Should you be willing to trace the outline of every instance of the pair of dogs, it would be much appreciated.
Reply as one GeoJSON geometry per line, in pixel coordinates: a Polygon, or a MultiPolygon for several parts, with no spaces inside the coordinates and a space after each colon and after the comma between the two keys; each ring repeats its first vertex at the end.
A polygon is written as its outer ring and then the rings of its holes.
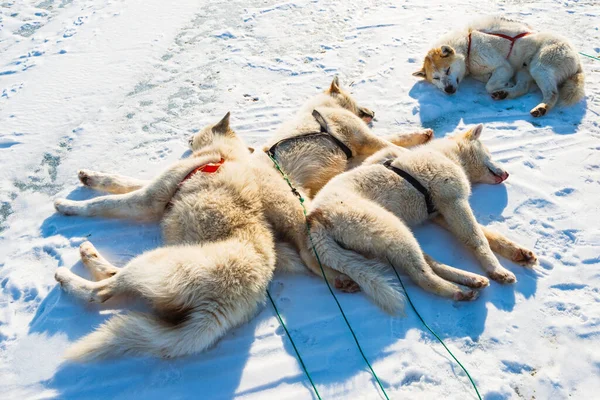
{"type": "Polygon", "coordinates": [[[306,220],[296,194],[291,191],[270,157],[274,157],[306,201],[312,239],[323,264],[326,279],[339,290],[353,292],[360,289],[384,310],[395,315],[403,309],[403,295],[384,273],[390,264],[408,274],[422,289],[456,300],[474,300],[480,289],[489,285],[488,278],[442,264],[423,253],[409,228],[430,218],[455,234],[475,255],[488,277],[501,283],[515,283],[515,275],[501,266],[493,252],[528,267],[537,261],[531,251],[478,224],[468,203],[472,183],[501,184],[509,175],[492,158],[480,140],[481,124],[455,137],[431,141],[431,130],[377,137],[366,124],[375,115],[368,108],[360,107],[335,78],[328,89],[309,101],[291,122],[284,123],[278,132],[260,152],[248,148],[229,127],[229,114],[216,124],[205,127],[190,141],[193,156],[178,162],[150,181],[86,170],[79,171],[79,180],[87,186],[110,194],[83,201],[55,200],[56,211],[69,215],[140,219],[161,222],[165,246],[138,256],[121,269],[114,266],[87,241],[80,246],[81,258],[94,280],[85,279],[62,267],[54,275],[64,290],[86,301],[101,303],[117,295],[128,294],[148,300],[153,313],[128,313],[114,316],[95,331],[76,342],[67,351],[68,359],[87,360],[133,353],[170,358],[198,352],[208,348],[233,327],[251,319],[265,299],[265,292],[275,270],[293,271],[307,267],[322,277],[307,234],[306,220]],[[411,151],[404,148],[420,145],[411,151]]]}

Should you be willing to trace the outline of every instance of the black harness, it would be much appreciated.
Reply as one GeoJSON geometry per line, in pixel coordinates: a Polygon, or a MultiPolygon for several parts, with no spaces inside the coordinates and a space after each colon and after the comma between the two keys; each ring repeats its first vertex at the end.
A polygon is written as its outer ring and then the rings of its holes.
{"type": "Polygon", "coordinates": [[[320,131],[316,132],[308,133],[283,139],[274,144],[268,151],[267,149],[267,154],[273,158],[275,158],[275,153],[279,145],[283,143],[311,137],[315,137],[318,136],[327,138],[337,145],[345,154],[348,159],[352,158],[353,154],[351,149],[344,143],[330,132],[327,124],[324,118],[317,110],[313,110],[312,114],[320,126],[320,131]]]}
{"type": "Polygon", "coordinates": [[[425,199],[428,214],[431,214],[437,211],[436,210],[434,204],[433,204],[430,192],[416,179],[411,175],[405,171],[396,167],[391,165],[393,160],[387,160],[383,165],[407,181],[415,188],[422,193],[425,199]]]}

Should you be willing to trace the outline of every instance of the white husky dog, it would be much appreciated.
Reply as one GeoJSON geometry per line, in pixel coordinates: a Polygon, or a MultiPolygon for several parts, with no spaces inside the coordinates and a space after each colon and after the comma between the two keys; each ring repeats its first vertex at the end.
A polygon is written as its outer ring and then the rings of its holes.
{"type": "Polygon", "coordinates": [[[565,105],[573,104],[584,98],[584,75],[577,52],[566,39],[555,34],[535,32],[525,24],[499,17],[488,17],[474,23],[462,30],[452,32],[445,36],[428,52],[421,69],[412,75],[423,78],[448,94],[454,94],[464,77],[469,75],[486,83],[486,90],[496,100],[518,97],[528,93],[531,82],[535,82],[542,92],[543,101],[529,112],[535,117],[543,116],[561,100],[565,105]]]}
{"type": "Polygon", "coordinates": [[[231,328],[251,318],[265,298],[265,292],[275,267],[273,226],[279,230],[278,238],[284,245],[304,246],[306,230],[303,214],[296,199],[265,154],[252,154],[230,128],[228,113],[223,120],[202,130],[196,137],[198,147],[191,158],[180,161],[153,180],[145,181],[118,175],[82,170],[78,176],[85,185],[115,194],[84,201],[56,200],[55,208],[65,215],[100,216],[161,221],[166,246],[140,255],[121,268],[116,268],[103,258],[89,242],[82,244],[80,250],[82,259],[95,281],[85,280],[64,267],[56,270],[56,279],[66,291],[88,302],[103,302],[116,295],[127,293],[148,300],[155,314],[131,313],[115,316],[94,332],[75,343],[67,352],[67,358],[82,360],[120,355],[126,353],[148,354],[163,357],[175,357],[201,351],[212,345],[231,328]]]}
{"type": "Polygon", "coordinates": [[[469,205],[470,183],[498,184],[507,179],[508,173],[492,161],[490,154],[479,140],[483,125],[479,125],[473,129],[452,138],[439,139],[413,150],[384,149],[366,160],[362,166],[335,177],[313,199],[308,217],[314,242],[323,264],[348,276],[385,311],[396,313],[402,309],[403,298],[382,273],[388,262],[403,270],[423,289],[457,300],[471,300],[476,298],[478,292],[467,288],[484,288],[489,282],[485,277],[456,269],[437,262],[423,253],[409,228],[431,218],[452,232],[472,251],[490,278],[501,283],[515,283],[515,275],[500,265],[492,250],[519,264],[530,266],[538,260],[533,252],[478,224],[469,205]]]}

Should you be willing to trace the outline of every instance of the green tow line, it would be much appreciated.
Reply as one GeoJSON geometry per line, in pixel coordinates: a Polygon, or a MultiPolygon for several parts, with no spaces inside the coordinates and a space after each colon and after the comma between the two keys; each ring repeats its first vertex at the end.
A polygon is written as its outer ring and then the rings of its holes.
{"type": "MultiPolygon", "coordinates": [[[[321,262],[310,233],[310,225],[306,218],[307,212],[302,195],[295,189],[286,173],[284,172],[275,158],[268,154],[275,166],[289,186],[294,194],[298,197],[302,207],[306,222],[307,233],[311,243],[312,249],[318,262],[321,272],[329,290],[337,305],[351,333],[359,351],[376,381],[386,399],[390,400],[379,378],[375,372],[363,351],[352,327],[327,279],[321,262]]],[[[428,326],[415,307],[408,294],[399,275],[394,266],[390,263],[394,271],[411,306],[422,323],[436,338],[463,370],[469,379],[476,393],[479,400],[482,399],[475,383],[467,370],[448,348],[440,337],[428,326]]],[[[267,291],[268,296],[276,312],[279,321],[283,327],[310,382],[318,399],[322,400],[317,390],[313,380],[305,365],[295,344],[277,309],[271,294],[267,291]]]]}
{"type": "Polygon", "coordinates": [[[582,52],[579,52],[579,54],[595,60],[600,61],[600,58],[589,55],[582,52]]]}

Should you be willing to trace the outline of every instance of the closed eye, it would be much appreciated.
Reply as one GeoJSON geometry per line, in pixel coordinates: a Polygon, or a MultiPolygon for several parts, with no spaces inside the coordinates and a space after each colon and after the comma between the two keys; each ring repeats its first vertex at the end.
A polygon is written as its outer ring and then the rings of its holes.
{"type": "Polygon", "coordinates": [[[440,78],[438,77],[433,77],[434,80],[440,80],[440,78]]]}
{"type": "Polygon", "coordinates": [[[447,68],[446,73],[446,75],[449,75],[450,73],[450,68],[451,67],[447,68]]]}

